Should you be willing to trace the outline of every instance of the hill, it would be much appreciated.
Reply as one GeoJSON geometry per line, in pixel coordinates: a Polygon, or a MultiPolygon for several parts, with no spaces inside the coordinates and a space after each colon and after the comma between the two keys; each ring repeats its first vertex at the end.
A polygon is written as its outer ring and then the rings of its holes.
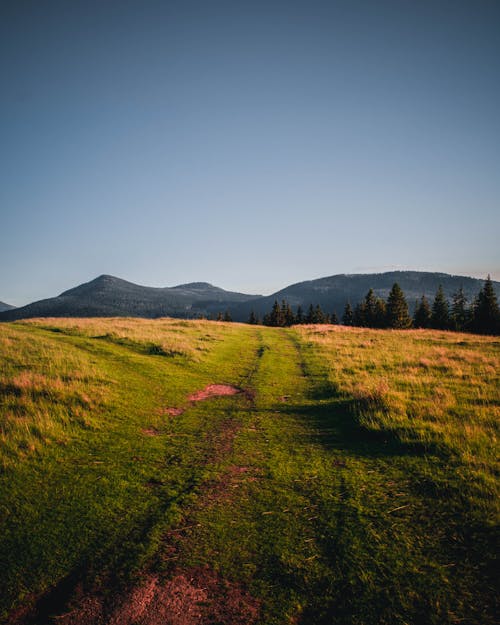
{"type": "Polygon", "coordinates": [[[1,312],[14,309],[15,307],[6,303],[0,301],[0,312],[1,312]]]}
{"type": "MultiPolygon", "coordinates": [[[[462,286],[469,301],[473,300],[485,282],[475,278],[438,273],[413,271],[394,271],[377,274],[341,274],[293,284],[271,295],[242,303],[231,308],[234,319],[245,321],[252,310],[259,315],[269,312],[275,300],[286,299],[294,309],[300,304],[304,310],[311,304],[319,304],[326,313],[336,311],[338,316],[341,315],[347,301],[354,305],[362,300],[371,287],[377,296],[386,299],[393,284],[398,281],[412,310],[416,301],[424,295],[432,301],[437,289],[441,284],[447,298],[451,299],[454,293],[462,286]]],[[[500,282],[494,282],[495,291],[500,297],[500,282]]]]}
{"type": "Polygon", "coordinates": [[[405,623],[492,625],[498,622],[498,459],[496,440],[498,435],[500,344],[495,338],[424,330],[392,331],[306,325],[289,329],[170,319],[44,319],[3,325],[0,346],[0,493],[0,621],[9,625],[163,624],[278,625],[371,625],[405,623]]]}
{"type": "Polygon", "coordinates": [[[95,279],[66,291],[56,297],[38,301],[11,311],[0,313],[0,320],[12,320],[36,317],[101,317],[124,316],[151,318],[170,316],[177,317],[196,317],[202,315],[214,314],[230,305],[235,305],[257,297],[239,293],[229,292],[204,282],[198,282],[163,288],[145,287],[108,275],[101,275],[95,279]]]}
{"type": "MultiPolygon", "coordinates": [[[[214,316],[228,308],[235,321],[246,321],[252,311],[261,316],[270,310],[274,301],[285,299],[295,308],[300,305],[305,309],[311,304],[319,304],[326,313],[336,311],[340,317],[347,301],[354,305],[363,299],[371,287],[379,297],[386,298],[394,282],[398,282],[405,293],[410,309],[424,293],[431,301],[439,285],[442,285],[446,296],[450,298],[462,285],[466,295],[471,302],[483,286],[483,281],[475,278],[438,273],[409,271],[374,274],[341,274],[293,284],[269,296],[259,296],[227,291],[205,282],[198,282],[163,288],[145,287],[108,275],[102,275],[91,281],[66,291],[57,297],[39,301],[11,310],[0,312],[0,321],[39,317],[109,317],[118,316],[152,318],[164,317],[195,318],[202,316],[214,316]]],[[[494,282],[495,289],[500,297],[500,282],[494,282]]]]}

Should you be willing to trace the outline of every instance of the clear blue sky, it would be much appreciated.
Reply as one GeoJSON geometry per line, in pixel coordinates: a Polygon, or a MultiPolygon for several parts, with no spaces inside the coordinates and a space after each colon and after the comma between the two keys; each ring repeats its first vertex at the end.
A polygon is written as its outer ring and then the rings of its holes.
{"type": "Polygon", "coordinates": [[[164,286],[201,280],[234,290],[268,293],[296,281],[334,274],[406,269],[433,270],[500,279],[500,9],[498,0],[292,1],[213,2],[33,0],[1,0],[0,5],[0,300],[19,305],[55,294],[105,272],[145,285],[164,286]]]}

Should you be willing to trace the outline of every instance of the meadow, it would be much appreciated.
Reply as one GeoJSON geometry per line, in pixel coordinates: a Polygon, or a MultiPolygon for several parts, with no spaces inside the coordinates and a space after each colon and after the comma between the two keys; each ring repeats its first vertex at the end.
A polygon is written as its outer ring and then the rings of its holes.
{"type": "Polygon", "coordinates": [[[429,330],[378,330],[321,325],[274,328],[231,323],[166,319],[40,319],[0,325],[0,623],[18,624],[192,625],[196,624],[327,625],[495,623],[498,608],[497,567],[499,511],[497,438],[500,413],[500,338],[429,330]],[[231,385],[237,394],[198,398],[209,385],[231,385]]]}

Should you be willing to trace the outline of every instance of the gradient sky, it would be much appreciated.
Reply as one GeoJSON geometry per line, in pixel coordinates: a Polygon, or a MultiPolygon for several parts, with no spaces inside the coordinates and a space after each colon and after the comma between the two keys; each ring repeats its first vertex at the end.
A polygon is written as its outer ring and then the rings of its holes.
{"type": "Polygon", "coordinates": [[[496,0],[292,1],[204,2],[0,0],[0,299],[16,305],[53,295],[105,272],[145,285],[166,286],[202,279],[232,290],[267,294],[296,281],[335,274],[417,268],[500,279],[500,3],[496,0]]]}

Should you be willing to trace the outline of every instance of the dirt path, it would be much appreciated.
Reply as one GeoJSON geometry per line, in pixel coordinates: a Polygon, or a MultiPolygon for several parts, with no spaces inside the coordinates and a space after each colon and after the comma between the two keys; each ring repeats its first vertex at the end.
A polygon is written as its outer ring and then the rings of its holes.
{"type": "MultiPolygon", "coordinates": [[[[187,543],[187,532],[192,525],[196,512],[230,493],[234,480],[248,471],[248,467],[230,467],[221,473],[217,479],[208,480],[202,485],[195,504],[187,508],[181,522],[165,534],[157,559],[163,566],[142,571],[138,582],[128,589],[113,593],[97,589],[89,594],[74,589],[66,598],[43,607],[26,618],[12,620],[10,624],[41,625],[177,625],[207,625],[215,623],[222,625],[251,625],[258,620],[260,604],[241,584],[225,579],[207,566],[184,568],[177,566],[176,562],[187,543]],[[162,573],[155,572],[155,568],[162,568],[162,573]]],[[[219,422],[217,429],[208,431],[209,450],[203,460],[206,466],[223,464],[232,452],[234,440],[242,426],[235,416],[230,404],[224,408],[228,415],[219,422]]],[[[241,396],[249,409],[252,404],[253,393],[227,384],[211,384],[188,396],[188,401],[193,404],[215,398],[241,396]]],[[[168,408],[163,411],[172,416],[179,416],[187,409],[179,408],[168,408]]],[[[149,427],[141,432],[147,436],[156,436],[158,431],[149,427]]],[[[258,361],[252,371],[257,372],[258,361]]]]}

